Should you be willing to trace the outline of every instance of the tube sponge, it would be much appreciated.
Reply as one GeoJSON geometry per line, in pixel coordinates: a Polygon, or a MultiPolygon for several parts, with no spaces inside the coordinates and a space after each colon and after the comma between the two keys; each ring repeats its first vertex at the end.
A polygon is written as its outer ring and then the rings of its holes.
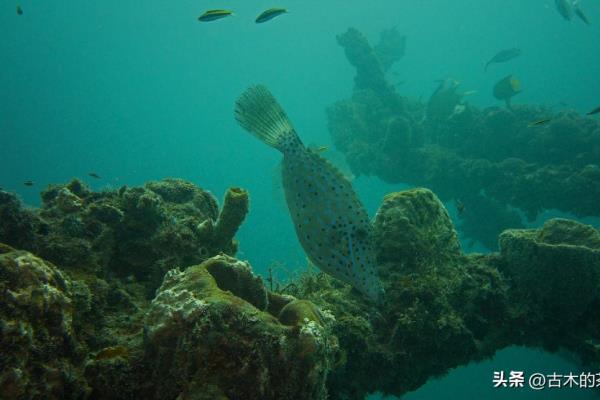
{"type": "MultiPolygon", "coordinates": [[[[232,247],[232,241],[237,231],[248,213],[249,207],[249,196],[247,190],[240,188],[229,188],[225,195],[223,206],[214,228],[213,242],[215,247],[225,250],[232,247]]],[[[233,245],[234,250],[237,246],[233,245]]]]}

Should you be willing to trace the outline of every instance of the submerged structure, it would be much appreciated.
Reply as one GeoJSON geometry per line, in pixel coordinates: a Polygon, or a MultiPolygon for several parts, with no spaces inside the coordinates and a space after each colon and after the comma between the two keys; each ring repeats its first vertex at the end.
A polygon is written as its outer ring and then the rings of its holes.
{"type": "MultiPolygon", "coordinates": [[[[546,106],[510,104],[510,109],[503,105],[482,109],[469,105],[454,79],[445,79],[427,102],[403,96],[388,78],[389,60],[398,61],[404,53],[403,37],[396,31],[384,31],[379,44],[372,46],[358,30],[352,28],[337,37],[349,62],[357,69],[352,96],[334,104],[327,110],[329,130],[337,149],[343,153],[354,174],[375,175],[389,183],[403,183],[431,188],[443,201],[464,204],[460,227],[463,234],[491,249],[497,249],[497,237],[504,229],[524,227],[523,219],[534,220],[543,210],[559,210],[579,217],[600,215],[600,133],[600,121],[569,110],[557,112],[546,106]],[[531,124],[532,121],[544,121],[539,124],[531,124]]],[[[497,86],[497,97],[507,101],[521,89],[514,77],[507,77],[497,86]]]]}
{"type": "Polygon", "coordinates": [[[0,392],[5,399],[37,398],[52,399],[317,399],[362,399],[374,390],[399,396],[454,367],[493,356],[496,350],[514,344],[539,347],[552,351],[567,349],[584,364],[600,368],[600,299],[597,288],[600,283],[600,231],[572,220],[554,219],[538,230],[507,230],[500,236],[500,252],[487,255],[463,254],[447,210],[431,190],[419,188],[386,195],[373,222],[374,242],[380,276],[388,301],[378,307],[344,283],[323,273],[307,273],[275,292],[266,287],[247,262],[235,258],[236,243],[233,237],[248,210],[248,193],[242,189],[230,189],[220,210],[213,195],[183,180],[152,181],[143,186],[95,193],[76,180],[64,185],[53,185],[43,192],[40,209],[26,209],[14,195],[0,190],[0,392]]]}

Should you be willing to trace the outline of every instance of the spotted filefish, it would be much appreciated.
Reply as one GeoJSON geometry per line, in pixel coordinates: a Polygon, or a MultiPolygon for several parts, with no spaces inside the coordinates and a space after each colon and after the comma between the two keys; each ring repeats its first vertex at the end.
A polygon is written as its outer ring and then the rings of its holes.
{"type": "Polygon", "coordinates": [[[351,285],[378,303],[383,300],[384,291],[378,276],[373,242],[372,229],[367,212],[353,190],[351,184],[332,164],[317,153],[305,147],[296,133],[285,112],[265,86],[258,85],[249,88],[238,98],[235,108],[235,118],[242,127],[267,144],[283,152],[282,179],[286,200],[298,239],[311,262],[328,274],[351,285]]]}

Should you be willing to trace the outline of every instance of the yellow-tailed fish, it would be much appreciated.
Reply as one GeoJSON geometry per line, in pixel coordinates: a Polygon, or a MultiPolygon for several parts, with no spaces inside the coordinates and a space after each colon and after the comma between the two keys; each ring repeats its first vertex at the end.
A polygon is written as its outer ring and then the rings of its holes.
{"type": "Polygon", "coordinates": [[[229,10],[215,9],[217,10],[209,10],[205,12],[200,16],[198,18],[199,21],[204,22],[213,21],[219,19],[220,19],[233,15],[233,12],[229,10]]]}
{"type": "Polygon", "coordinates": [[[494,97],[500,100],[504,100],[509,109],[511,105],[511,98],[521,92],[521,84],[519,80],[512,75],[508,75],[502,79],[497,82],[494,87],[493,92],[494,97]]]}
{"type": "Polygon", "coordinates": [[[298,238],[310,261],[326,273],[351,285],[378,303],[383,300],[384,292],[378,276],[371,226],[367,212],[353,190],[351,184],[332,164],[315,152],[311,151],[304,146],[294,129],[285,112],[272,95],[264,86],[259,85],[248,88],[238,99],[235,108],[235,117],[241,126],[265,143],[283,152],[282,171],[282,180],[287,204],[298,238]]]}
{"type": "Polygon", "coordinates": [[[288,10],[283,8],[272,8],[263,12],[256,18],[255,22],[258,23],[263,23],[272,19],[280,15],[288,12],[288,10]]]}

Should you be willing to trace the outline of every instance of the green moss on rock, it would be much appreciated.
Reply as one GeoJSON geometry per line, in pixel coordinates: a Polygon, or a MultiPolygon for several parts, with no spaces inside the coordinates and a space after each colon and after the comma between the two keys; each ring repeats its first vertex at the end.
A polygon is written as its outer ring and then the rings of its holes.
{"type": "Polygon", "coordinates": [[[429,189],[418,188],[389,194],[385,196],[383,203],[377,213],[374,224],[376,245],[378,249],[378,258],[380,262],[387,262],[399,260],[407,264],[412,264],[425,262],[430,263],[442,262],[454,258],[460,254],[460,246],[457,235],[447,211],[439,200],[429,189]]]}
{"type": "Polygon", "coordinates": [[[70,295],[70,281],[53,265],[25,251],[10,251],[0,255],[0,346],[2,353],[0,364],[0,392],[3,399],[41,398],[50,399],[73,399],[82,398],[87,390],[85,383],[77,369],[78,360],[81,356],[78,342],[73,330],[73,307],[70,295]]]}
{"type": "Polygon", "coordinates": [[[506,230],[500,237],[501,255],[505,263],[504,270],[513,280],[515,289],[523,299],[530,322],[555,321],[557,329],[579,318],[597,297],[600,280],[600,235],[594,228],[577,222],[561,219],[555,219],[547,222],[541,229],[517,230],[506,230]]]}
{"type": "Polygon", "coordinates": [[[147,314],[145,331],[147,355],[152,364],[155,385],[153,390],[159,398],[175,397],[182,393],[189,393],[190,385],[214,384],[226,398],[267,399],[293,398],[298,399],[326,399],[325,379],[330,369],[332,355],[336,348],[336,343],[326,329],[309,321],[298,327],[283,326],[274,316],[260,310],[229,292],[221,290],[206,267],[207,263],[190,267],[185,270],[171,270],[166,276],[147,314]]]}

